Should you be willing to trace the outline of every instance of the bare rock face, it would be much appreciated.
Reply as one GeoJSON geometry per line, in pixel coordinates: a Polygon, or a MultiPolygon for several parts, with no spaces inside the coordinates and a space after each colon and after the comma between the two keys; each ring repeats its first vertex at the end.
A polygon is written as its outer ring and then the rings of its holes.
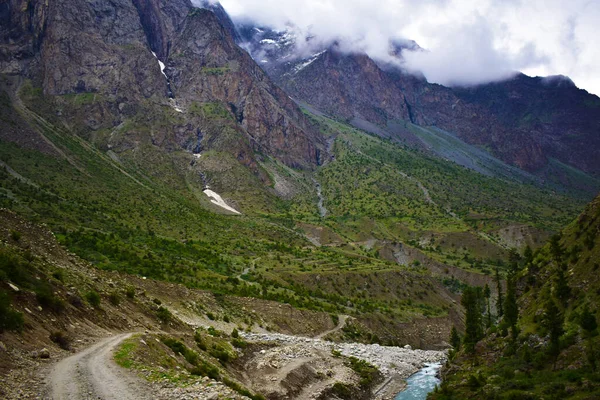
{"type": "Polygon", "coordinates": [[[73,132],[95,140],[98,146],[123,151],[147,143],[170,151],[180,149],[191,151],[210,149],[227,152],[255,171],[257,153],[272,156],[292,167],[311,168],[318,163],[322,140],[319,133],[312,131],[300,110],[270,79],[235,42],[235,31],[223,8],[197,9],[188,0],[67,0],[58,2],[41,0],[11,0],[0,4],[0,73],[19,77],[22,83],[28,78],[34,88],[40,88],[52,114],[57,114],[73,132]],[[109,137],[104,131],[113,131],[109,137]]]}
{"type": "Polygon", "coordinates": [[[333,47],[307,61],[301,61],[288,72],[275,78],[291,95],[308,103],[327,113],[345,118],[349,120],[356,117],[361,118],[380,125],[385,125],[387,120],[403,119],[408,120],[410,117],[403,93],[397,89],[393,80],[379,68],[375,62],[364,54],[345,55],[333,47]]]}
{"type": "MultiPolygon", "coordinates": [[[[487,148],[497,157],[508,163],[530,172],[542,172],[553,158],[596,176],[600,175],[600,159],[596,155],[600,142],[600,99],[576,87],[567,77],[532,78],[519,74],[503,82],[490,83],[470,88],[451,88],[429,83],[422,77],[407,74],[389,62],[377,62],[360,52],[339,51],[336,44],[329,47],[312,46],[314,55],[303,54],[298,48],[293,32],[277,32],[264,27],[240,26],[243,44],[276,82],[298,100],[305,102],[322,111],[347,120],[360,119],[385,128],[389,121],[402,120],[423,126],[435,126],[455,134],[467,143],[487,148]]],[[[418,47],[413,41],[391,46],[390,55],[402,58],[403,49],[413,50],[418,47]]]]}
{"type": "Polygon", "coordinates": [[[173,44],[168,62],[168,74],[173,76],[172,85],[176,97],[189,104],[194,101],[207,102],[219,99],[250,137],[250,142],[256,150],[262,150],[277,157],[285,163],[292,166],[300,166],[318,162],[320,139],[316,133],[312,132],[298,107],[284,92],[271,82],[270,78],[261,70],[247,53],[237,46],[227,29],[220,24],[216,15],[209,10],[196,10],[186,19],[180,36],[173,44]]]}

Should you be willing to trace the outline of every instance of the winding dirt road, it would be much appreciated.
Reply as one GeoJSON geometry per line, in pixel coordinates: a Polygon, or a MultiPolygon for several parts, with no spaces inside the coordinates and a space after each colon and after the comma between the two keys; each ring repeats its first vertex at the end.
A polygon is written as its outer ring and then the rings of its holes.
{"type": "Polygon", "coordinates": [[[332,329],[322,333],[315,336],[313,337],[316,339],[321,339],[330,334],[336,332],[340,330],[345,326],[346,322],[349,317],[346,315],[341,315],[340,314],[339,319],[337,326],[332,329]]]}
{"type": "Polygon", "coordinates": [[[124,340],[130,337],[132,333],[127,333],[107,338],[84,350],[57,363],[50,374],[48,379],[50,399],[58,400],[69,399],[138,400],[154,398],[141,381],[116,364],[113,359],[114,349],[124,340]]]}

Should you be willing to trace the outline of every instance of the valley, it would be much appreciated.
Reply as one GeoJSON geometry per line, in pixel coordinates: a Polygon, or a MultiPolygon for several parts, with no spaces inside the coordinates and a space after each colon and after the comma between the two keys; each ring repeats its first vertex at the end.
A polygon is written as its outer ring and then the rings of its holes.
{"type": "MultiPolygon", "coordinates": [[[[597,314],[593,272],[597,266],[594,197],[600,189],[597,160],[597,98],[564,80],[544,80],[522,76],[472,89],[448,88],[386,66],[365,54],[341,52],[335,45],[295,59],[293,34],[234,22],[219,3],[182,0],[63,1],[11,0],[0,6],[0,244],[0,398],[345,399],[393,398],[409,376],[431,363],[442,363],[443,382],[432,396],[505,396],[510,373],[494,379],[495,363],[518,364],[502,359],[526,352],[524,343],[538,341],[533,349],[547,348],[546,330],[540,329],[540,302],[556,292],[556,275],[569,281],[572,297],[560,305],[567,321],[556,363],[579,372],[578,353],[598,340],[579,332],[577,322],[585,304],[597,314]],[[509,291],[520,299],[520,327],[511,342],[502,309],[509,291]],[[476,344],[467,340],[472,317],[464,294],[475,293],[480,324],[476,344]],[[459,348],[463,342],[477,348],[475,354],[459,348]],[[564,252],[556,258],[557,239],[564,252]],[[482,366],[474,379],[470,369],[482,366]],[[587,139],[587,147],[573,138],[587,139]]],[[[584,375],[590,392],[595,394],[597,373],[584,375]]],[[[517,367],[536,376],[530,357],[517,367]]]]}

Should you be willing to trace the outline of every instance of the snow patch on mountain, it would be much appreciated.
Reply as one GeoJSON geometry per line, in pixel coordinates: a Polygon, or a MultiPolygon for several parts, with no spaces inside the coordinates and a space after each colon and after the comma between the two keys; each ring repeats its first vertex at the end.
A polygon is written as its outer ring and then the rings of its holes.
{"type": "Polygon", "coordinates": [[[224,201],[220,195],[213,191],[209,189],[205,189],[203,192],[210,198],[211,198],[211,202],[216,205],[233,213],[240,215],[241,213],[230,206],[224,201]]]}
{"type": "Polygon", "coordinates": [[[293,72],[295,74],[299,73],[299,72],[307,67],[315,61],[323,54],[328,50],[324,50],[320,52],[311,56],[308,60],[302,62],[294,67],[293,72]]]}
{"type": "Polygon", "coordinates": [[[157,59],[161,72],[168,81],[168,78],[164,71],[166,67],[164,63],[158,58],[155,52],[152,52],[153,56],[157,59]]]}

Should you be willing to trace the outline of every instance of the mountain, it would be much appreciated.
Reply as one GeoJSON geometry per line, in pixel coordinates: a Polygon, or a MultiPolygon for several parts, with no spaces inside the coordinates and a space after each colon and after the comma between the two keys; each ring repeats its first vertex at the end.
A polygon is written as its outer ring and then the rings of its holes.
{"type": "MultiPolygon", "coordinates": [[[[423,127],[435,127],[451,134],[468,144],[484,148],[492,155],[511,165],[548,180],[558,176],[563,185],[570,186],[569,168],[574,168],[597,179],[600,169],[595,152],[600,140],[600,98],[578,88],[566,77],[533,78],[519,74],[505,81],[480,85],[470,88],[451,88],[429,83],[422,77],[410,75],[401,69],[402,50],[423,51],[414,43],[391,46],[390,55],[398,60],[397,64],[372,59],[362,52],[349,50],[347,44],[342,46],[338,43],[319,43],[317,38],[309,38],[306,45],[301,38],[295,38],[293,28],[283,32],[276,32],[264,27],[254,28],[243,25],[240,29],[244,45],[271,77],[295,99],[374,133],[398,138],[406,142],[421,145],[404,126],[408,123],[423,127]],[[306,54],[306,47],[312,50],[312,54],[306,54]]],[[[594,195],[600,187],[596,181],[583,189],[594,195]]]]}
{"type": "MultiPolygon", "coordinates": [[[[257,166],[256,153],[275,157],[287,165],[310,168],[318,164],[322,145],[320,135],[311,129],[299,109],[235,43],[234,31],[222,9],[215,6],[210,10],[196,8],[187,0],[164,2],[156,0],[145,1],[89,2],[75,0],[59,4],[40,1],[24,2],[15,0],[4,3],[2,13],[0,72],[16,82],[12,89],[13,94],[28,84],[36,98],[59,109],[60,119],[69,121],[69,130],[119,154],[131,152],[143,145],[153,146],[161,151],[186,150],[190,153],[211,150],[228,153],[263,179],[267,179],[257,166]],[[134,126],[126,136],[120,134],[124,125],[134,126]]],[[[56,112],[39,108],[44,118],[57,118],[56,112]]]]}

